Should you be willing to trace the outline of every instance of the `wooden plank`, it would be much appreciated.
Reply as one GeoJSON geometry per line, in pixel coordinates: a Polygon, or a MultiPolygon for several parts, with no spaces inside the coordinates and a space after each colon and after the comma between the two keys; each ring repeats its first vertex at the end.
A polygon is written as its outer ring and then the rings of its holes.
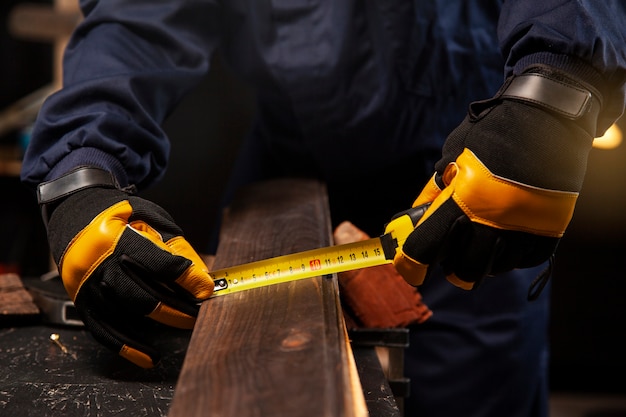
{"type": "MultiPolygon", "coordinates": [[[[365,402],[345,330],[338,294],[337,280],[334,276],[314,278],[255,289],[215,298],[203,303],[174,394],[169,417],[218,416],[230,417],[261,416],[367,416],[365,402]]],[[[214,268],[219,268],[330,244],[331,228],[325,187],[318,182],[292,179],[282,179],[253,185],[245,190],[226,211],[214,268]]]]}
{"type": "Polygon", "coordinates": [[[58,5],[55,7],[49,5],[34,3],[25,3],[14,6],[9,15],[8,22],[9,31],[14,36],[34,41],[53,42],[60,37],[69,37],[77,24],[82,20],[82,16],[80,12],[77,8],[69,9],[58,5]]]}
{"type": "Polygon", "coordinates": [[[29,293],[24,287],[20,277],[14,273],[0,273],[0,326],[19,324],[33,322],[38,318],[40,312],[29,293]]]}

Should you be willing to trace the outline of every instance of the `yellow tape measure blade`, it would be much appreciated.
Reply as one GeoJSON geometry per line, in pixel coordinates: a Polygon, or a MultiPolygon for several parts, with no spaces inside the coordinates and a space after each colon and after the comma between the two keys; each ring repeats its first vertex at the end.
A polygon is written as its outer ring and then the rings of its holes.
{"type": "Polygon", "coordinates": [[[274,284],[336,273],[390,263],[391,260],[386,259],[380,238],[373,238],[368,240],[310,250],[293,254],[285,255],[222,269],[209,272],[215,281],[215,291],[213,297],[230,293],[274,284]]]}

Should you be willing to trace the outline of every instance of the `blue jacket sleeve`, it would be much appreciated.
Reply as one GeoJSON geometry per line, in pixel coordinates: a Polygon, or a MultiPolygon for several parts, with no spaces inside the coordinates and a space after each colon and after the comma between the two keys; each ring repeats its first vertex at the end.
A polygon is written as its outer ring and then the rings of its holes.
{"type": "Polygon", "coordinates": [[[109,0],[105,1],[82,0],[81,5],[85,18],[73,34],[64,56],[63,89],[49,97],[40,111],[22,166],[22,181],[34,185],[57,177],[78,165],[90,164],[112,171],[122,185],[135,184],[140,189],[159,179],[164,174],[169,152],[169,142],[160,125],[185,94],[198,84],[208,71],[211,54],[218,43],[219,23],[218,14],[212,0],[109,0]]]}
{"type": "Polygon", "coordinates": [[[603,103],[599,121],[597,135],[601,134],[623,113],[626,90],[626,9],[626,2],[622,0],[580,0],[572,1],[550,0],[538,1],[504,1],[498,28],[500,43],[506,62],[505,75],[518,74],[532,64],[546,64],[559,68],[580,78],[595,86],[603,95],[603,103]]]}

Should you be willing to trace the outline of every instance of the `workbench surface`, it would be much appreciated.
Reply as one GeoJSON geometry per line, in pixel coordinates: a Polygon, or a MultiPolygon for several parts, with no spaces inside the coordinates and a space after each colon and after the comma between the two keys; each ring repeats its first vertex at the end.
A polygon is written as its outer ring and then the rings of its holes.
{"type": "MultiPolygon", "coordinates": [[[[34,325],[0,329],[0,416],[21,417],[106,417],[110,416],[157,417],[167,416],[189,341],[190,332],[171,329],[162,329],[162,338],[154,344],[164,355],[159,366],[150,370],[144,370],[110,352],[93,339],[85,329],[79,328],[34,325]],[[69,350],[65,353],[49,339],[52,333],[59,334],[61,343],[69,350]]],[[[354,352],[366,399],[371,416],[398,416],[398,409],[393,401],[391,392],[378,363],[372,363],[373,350],[369,348],[357,348],[354,352]]]]}
{"type": "Polygon", "coordinates": [[[190,336],[190,331],[165,330],[161,339],[155,343],[163,355],[160,365],[154,369],[146,370],[137,367],[104,348],[83,328],[54,327],[42,325],[0,328],[0,416],[20,417],[25,416],[102,417],[116,415],[139,417],[144,416],[154,417],[167,415],[190,336]],[[63,353],[62,349],[50,340],[51,333],[59,333],[61,341],[69,353],[63,353]]]}

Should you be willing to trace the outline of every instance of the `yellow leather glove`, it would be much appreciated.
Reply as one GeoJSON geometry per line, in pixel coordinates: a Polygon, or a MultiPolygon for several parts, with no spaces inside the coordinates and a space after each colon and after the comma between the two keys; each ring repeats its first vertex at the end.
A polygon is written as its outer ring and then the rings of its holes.
{"type": "Polygon", "coordinates": [[[526,268],[541,264],[552,256],[572,217],[577,197],[583,182],[588,154],[591,148],[601,103],[601,96],[593,87],[553,68],[538,66],[529,69],[521,75],[508,80],[495,97],[486,101],[472,103],[466,118],[447,138],[440,161],[436,165],[434,175],[415,201],[414,206],[432,203],[395,257],[394,266],[411,285],[422,285],[431,264],[440,263],[449,281],[464,289],[472,289],[483,277],[519,268],[526,268]]]}
{"type": "Polygon", "coordinates": [[[165,210],[153,203],[127,193],[115,187],[112,181],[106,181],[108,173],[95,168],[82,167],[50,183],[42,183],[39,188],[39,199],[44,209],[44,218],[52,211],[47,226],[50,247],[66,289],[85,325],[97,340],[123,357],[144,368],[150,368],[159,362],[160,354],[139,338],[147,318],[166,325],[184,329],[192,329],[198,313],[198,302],[211,296],[214,285],[202,260],[183,236],[182,232],[165,210]]]}

